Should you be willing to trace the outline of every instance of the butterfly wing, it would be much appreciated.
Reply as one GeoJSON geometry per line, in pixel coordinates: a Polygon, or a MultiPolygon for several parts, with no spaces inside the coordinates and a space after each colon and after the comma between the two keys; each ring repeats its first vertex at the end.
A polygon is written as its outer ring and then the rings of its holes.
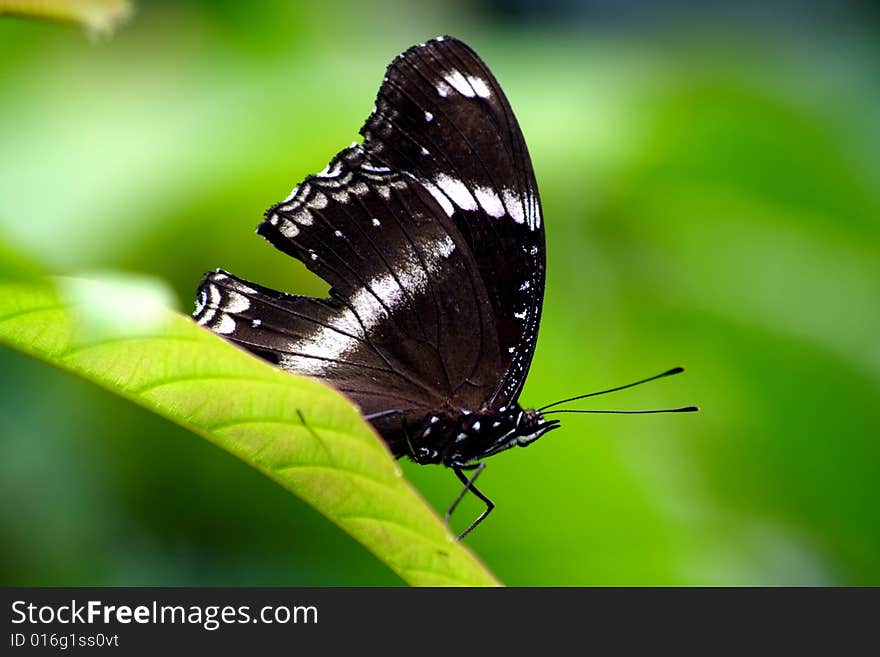
{"type": "MultiPolygon", "coordinates": [[[[257,231],[276,247],[299,260],[332,286],[329,298],[320,300],[280,293],[237,278],[223,271],[206,275],[198,292],[196,321],[289,370],[322,378],[354,399],[366,415],[398,410],[410,421],[420,420],[426,412],[452,405],[476,408],[494,390],[502,370],[490,305],[475,262],[463,237],[434,197],[412,177],[371,162],[360,146],[353,146],[337,155],[322,173],[305,179],[286,200],[270,208],[257,231]]],[[[400,413],[381,418],[376,423],[397,454],[403,449],[396,437],[402,427],[400,413]]]]}
{"type": "Polygon", "coordinates": [[[409,49],[392,62],[377,97],[375,109],[361,130],[365,141],[340,152],[320,174],[308,177],[283,201],[270,208],[257,231],[279,249],[300,260],[332,286],[328,299],[300,297],[270,290],[220,271],[207,275],[200,286],[195,318],[202,324],[287,369],[322,378],[355,399],[398,455],[404,453],[402,421],[417,422],[426,412],[449,408],[501,407],[519,396],[535,347],[544,285],[544,238],[537,187],[524,140],[508,102],[493,75],[474,52],[461,42],[446,36],[409,49]]]}
{"type": "Polygon", "coordinates": [[[442,37],[409,49],[392,62],[377,96],[376,107],[361,130],[368,157],[392,169],[406,172],[425,186],[457,226],[477,263],[491,305],[504,374],[487,400],[498,407],[518,398],[535,349],[542,305],[545,274],[545,244],[539,196],[530,158],[519,125],[497,80],[474,51],[453,37],[442,37]]]}

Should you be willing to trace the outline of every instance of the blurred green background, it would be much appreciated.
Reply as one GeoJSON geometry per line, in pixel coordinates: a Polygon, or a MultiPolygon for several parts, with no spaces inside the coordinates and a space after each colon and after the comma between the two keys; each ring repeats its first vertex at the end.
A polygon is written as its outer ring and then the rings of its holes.
{"type": "MultiPolygon", "coordinates": [[[[598,401],[593,408],[648,408],[698,403],[704,410],[696,415],[565,416],[565,428],[528,448],[493,457],[480,482],[499,508],[467,541],[505,583],[512,585],[880,585],[880,71],[878,15],[870,3],[747,2],[721,9],[698,3],[605,2],[337,0],[332,3],[140,2],[134,19],[110,39],[91,41],[72,27],[0,18],[0,245],[56,273],[108,270],[134,272],[166,281],[187,313],[202,272],[219,266],[279,289],[322,295],[327,287],[252,233],[264,209],[352,140],[371,107],[386,65],[399,50],[438,34],[451,33],[470,43],[490,65],[510,98],[530,148],[544,204],[548,245],[548,282],[540,343],[522,400],[528,406],[623,383],[684,363],[688,374],[598,401]]],[[[4,349],[0,369],[0,583],[10,585],[395,585],[402,582],[345,534],[281,488],[205,441],[85,382],[4,349]]],[[[404,470],[442,512],[460,488],[450,471],[404,463],[404,470]]],[[[457,514],[462,524],[481,509],[473,499],[457,514]]]]}

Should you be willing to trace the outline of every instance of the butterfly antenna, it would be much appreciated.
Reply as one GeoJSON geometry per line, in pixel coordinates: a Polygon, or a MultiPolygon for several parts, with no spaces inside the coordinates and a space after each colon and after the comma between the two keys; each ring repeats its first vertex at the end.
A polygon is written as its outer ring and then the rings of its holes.
{"type": "Polygon", "coordinates": [[[696,406],[686,406],[686,407],[667,409],[641,410],[594,410],[572,409],[560,409],[547,411],[545,414],[562,413],[587,413],[610,414],[639,414],[670,413],[693,412],[701,410],[696,406]]]}
{"type": "MultiPolygon", "coordinates": [[[[577,396],[554,402],[536,410],[542,413],[547,409],[569,402],[587,398],[611,393],[633,387],[662,378],[680,373],[684,371],[683,367],[679,366],[657,375],[628,384],[609,389],[577,396]]],[[[659,411],[662,412],[685,412],[680,409],[676,409],[673,411],[659,411]]],[[[656,411],[638,411],[641,412],[658,412],[656,411]]],[[[695,407],[686,407],[695,410],[695,407]]]]}

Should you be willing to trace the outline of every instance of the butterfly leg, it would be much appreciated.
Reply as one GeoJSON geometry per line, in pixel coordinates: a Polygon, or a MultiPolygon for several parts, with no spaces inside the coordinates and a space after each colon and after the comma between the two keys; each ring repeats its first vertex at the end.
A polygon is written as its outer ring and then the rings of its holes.
{"type": "Polygon", "coordinates": [[[405,414],[401,411],[396,409],[387,410],[364,415],[364,418],[369,421],[392,415],[400,414],[402,418],[405,418],[405,414]]]}
{"type": "Polygon", "coordinates": [[[305,418],[301,410],[297,407],[296,412],[303,427],[307,429],[315,440],[316,440],[326,454],[330,457],[330,452],[321,438],[313,428],[307,423],[305,418]]]}
{"type": "Polygon", "coordinates": [[[445,514],[445,520],[448,526],[452,514],[467,492],[470,491],[482,501],[486,504],[486,508],[456,539],[460,541],[483,521],[495,507],[494,503],[481,492],[474,484],[475,481],[485,468],[485,463],[482,462],[474,466],[466,467],[454,467],[453,469],[456,475],[465,486],[445,514]],[[464,471],[466,469],[473,469],[474,472],[469,478],[464,471]]]}

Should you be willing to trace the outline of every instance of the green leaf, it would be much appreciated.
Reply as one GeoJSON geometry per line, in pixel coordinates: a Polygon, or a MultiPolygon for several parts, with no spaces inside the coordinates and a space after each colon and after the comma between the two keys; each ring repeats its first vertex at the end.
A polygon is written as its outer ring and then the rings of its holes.
{"type": "Polygon", "coordinates": [[[131,18],[134,9],[128,0],[0,0],[0,16],[11,15],[30,19],[66,22],[78,24],[86,30],[90,35],[95,36],[112,33],[115,28],[131,18]]]}
{"type": "MultiPolygon", "coordinates": [[[[112,313],[87,299],[105,295],[107,283],[71,279],[62,284],[63,294],[47,283],[0,280],[0,342],[92,381],[186,428],[242,459],[310,504],[345,530],[412,585],[498,585],[497,580],[465,547],[455,541],[437,515],[409,485],[389,451],[347,398],[318,381],[285,373],[222,340],[184,316],[157,306],[148,319],[142,309],[151,307],[149,294],[124,306],[137,307],[137,322],[103,321],[112,313]]],[[[124,304],[116,304],[118,314],[124,304]]]]}

